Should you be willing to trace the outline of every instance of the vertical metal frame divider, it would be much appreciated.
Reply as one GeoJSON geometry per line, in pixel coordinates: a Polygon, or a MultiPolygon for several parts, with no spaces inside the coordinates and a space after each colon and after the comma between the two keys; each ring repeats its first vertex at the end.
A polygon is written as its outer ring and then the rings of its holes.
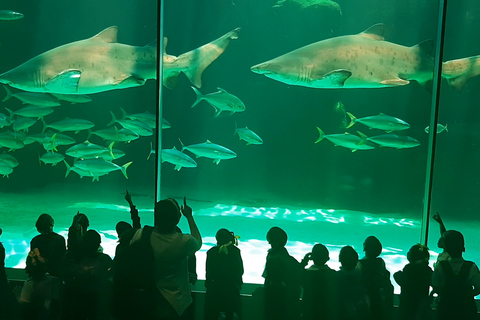
{"type": "Polygon", "coordinates": [[[439,0],[439,9],[437,27],[435,54],[435,60],[433,76],[432,95],[432,100],[429,126],[430,130],[428,144],[425,185],[422,217],[421,224],[421,228],[420,243],[427,245],[428,243],[429,222],[431,209],[432,187],[434,175],[434,171],[436,144],[437,133],[438,115],[441,91],[442,69],[445,31],[445,24],[447,8],[447,0],[439,0]]]}
{"type": "Polygon", "coordinates": [[[157,77],[156,88],[157,98],[156,127],[155,135],[156,135],[155,153],[156,157],[155,166],[155,202],[159,201],[161,197],[161,160],[162,156],[161,152],[162,148],[162,128],[163,94],[163,60],[164,48],[163,25],[163,0],[157,0],[157,67],[157,77]]]}

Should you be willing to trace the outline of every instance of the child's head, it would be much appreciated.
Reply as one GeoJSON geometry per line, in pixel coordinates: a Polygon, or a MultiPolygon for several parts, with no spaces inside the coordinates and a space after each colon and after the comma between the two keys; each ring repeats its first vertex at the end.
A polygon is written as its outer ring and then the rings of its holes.
{"type": "Polygon", "coordinates": [[[99,233],[97,231],[93,230],[88,230],[85,234],[84,239],[83,237],[83,242],[85,253],[93,253],[97,252],[98,248],[100,247],[101,241],[101,237],[99,233]]]}
{"type": "Polygon", "coordinates": [[[45,213],[40,215],[36,222],[36,227],[38,232],[42,234],[48,233],[53,231],[54,221],[54,219],[48,214],[45,213]]]}
{"type": "Polygon", "coordinates": [[[312,249],[311,259],[313,260],[314,264],[318,266],[325,265],[326,262],[329,261],[329,252],[327,248],[322,244],[315,244],[313,248],[312,249]]]}
{"type": "Polygon", "coordinates": [[[175,229],[180,220],[181,216],[180,208],[177,202],[173,198],[169,198],[157,202],[155,205],[154,214],[154,222],[155,226],[160,232],[165,233],[175,232],[175,229]]]}
{"type": "Polygon", "coordinates": [[[407,258],[410,263],[427,263],[428,265],[428,261],[430,257],[429,252],[427,247],[421,244],[417,244],[413,246],[412,246],[408,252],[407,254],[407,258]]]}
{"type": "Polygon", "coordinates": [[[267,237],[266,235],[267,240],[273,249],[274,248],[280,248],[285,246],[288,238],[286,232],[282,229],[278,227],[272,227],[267,233],[267,237]]]}
{"type": "Polygon", "coordinates": [[[37,247],[31,251],[27,257],[26,262],[26,266],[25,270],[28,275],[33,278],[37,278],[42,276],[46,274],[47,273],[46,260],[41,256],[39,251],[37,247]]]}
{"type": "Polygon", "coordinates": [[[382,250],[382,246],[379,240],[374,236],[370,236],[365,239],[365,240],[363,244],[364,251],[367,258],[375,258],[379,256],[381,254],[382,250]]]}
{"type": "Polygon", "coordinates": [[[217,245],[220,246],[224,245],[230,242],[234,244],[235,242],[235,238],[234,233],[229,231],[229,230],[223,228],[218,230],[215,237],[216,237],[217,245]]]}
{"type": "Polygon", "coordinates": [[[455,230],[449,230],[444,233],[444,238],[445,250],[449,253],[451,257],[455,258],[456,257],[461,257],[463,252],[465,252],[465,243],[463,235],[459,232],[455,230]]]}
{"type": "Polygon", "coordinates": [[[131,229],[132,229],[132,226],[128,223],[124,221],[121,221],[116,224],[116,230],[118,238],[120,239],[122,234],[131,229]]]}
{"type": "Polygon", "coordinates": [[[349,246],[345,246],[340,250],[339,259],[343,269],[349,271],[355,269],[356,266],[358,262],[358,254],[353,247],[349,246]]]}

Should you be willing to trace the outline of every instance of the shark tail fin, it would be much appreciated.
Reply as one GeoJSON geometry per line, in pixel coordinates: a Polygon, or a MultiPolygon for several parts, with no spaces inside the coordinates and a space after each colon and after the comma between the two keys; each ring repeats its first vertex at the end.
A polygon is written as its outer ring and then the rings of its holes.
{"type": "Polygon", "coordinates": [[[117,118],[116,117],[112,111],[110,111],[111,117],[112,115],[112,120],[106,125],[109,126],[117,122],[117,118]]]}
{"type": "Polygon", "coordinates": [[[231,40],[238,39],[238,33],[241,28],[236,28],[217,39],[196,49],[183,54],[178,57],[179,60],[194,61],[197,63],[190,64],[188,69],[184,71],[189,80],[199,89],[202,85],[201,77],[204,70],[225,51],[231,40]]]}
{"type": "Polygon", "coordinates": [[[127,172],[128,171],[126,171],[129,166],[134,162],[131,161],[127,163],[122,166],[121,165],[121,170],[126,179],[128,179],[127,172]]]}
{"type": "Polygon", "coordinates": [[[318,126],[317,129],[319,133],[319,138],[314,142],[316,143],[320,142],[324,137],[325,136],[323,131],[322,131],[318,126]]]}
{"type": "Polygon", "coordinates": [[[6,96],[2,101],[3,102],[7,101],[8,100],[12,97],[12,93],[10,89],[6,86],[3,86],[5,90],[7,95],[6,96]]]}
{"type": "Polygon", "coordinates": [[[197,89],[196,88],[192,86],[191,88],[193,89],[196,95],[196,99],[194,103],[191,108],[195,107],[200,101],[204,99],[205,96],[197,89]]]}
{"type": "Polygon", "coordinates": [[[356,118],[354,115],[348,112],[345,113],[350,117],[350,122],[347,126],[346,129],[347,127],[347,129],[351,127],[355,124],[356,118]]]}
{"type": "Polygon", "coordinates": [[[443,64],[442,74],[447,80],[450,85],[457,91],[461,91],[469,79],[474,77],[480,75],[480,55],[448,61],[443,64]]]}

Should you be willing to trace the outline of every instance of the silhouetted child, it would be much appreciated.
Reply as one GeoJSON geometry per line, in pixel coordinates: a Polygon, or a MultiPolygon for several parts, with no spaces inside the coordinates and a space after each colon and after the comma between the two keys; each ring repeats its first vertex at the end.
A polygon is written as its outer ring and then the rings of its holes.
{"type": "Polygon", "coordinates": [[[333,319],[337,319],[338,311],[338,279],[336,271],[329,268],[326,263],[329,259],[329,251],[323,244],[315,244],[311,253],[307,253],[301,263],[301,267],[305,268],[311,259],[314,264],[309,268],[304,270],[302,275],[303,297],[302,301],[303,319],[306,320],[323,319],[328,320],[333,319]]]}
{"type": "Polygon", "coordinates": [[[240,291],[243,283],[242,276],[244,272],[243,263],[240,251],[236,245],[237,240],[234,234],[226,229],[220,229],[216,234],[217,245],[207,251],[206,268],[206,278],[205,285],[206,289],[205,306],[205,320],[230,319],[239,319],[241,310],[240,299],[240,291]]]}
{"type": "Polygon", "coordinates": [[[462,254],[465,250],[465,244],[463,235],[459,232],[454,230],[449,230],[444,233],[444,239],[445,249],[452,258],[447,261],[440,261],[436,266],[433,273],[432,282],[434,289],[439,294],[438,309],[437,307],[438,319],[442,320],[453,319],[459,319],[466,320],[477,319],[477,309],[474,297],[480,293],[480,273],[477,265],[473,262],[464,260],[462,254]]]}
{"type": "Polygon", "coordinates": [[[78,212],[73,219],[72,225],[70,227],[68,231],[67,246],[68,250],[72,252],[76,251],[80,249],[83,238],[89,226],[89,221],[86,215],[82,213],[78,212]]]}
{"type": "Polygon", "coordinates": [[[86,231],[80,246],[77,250],[73,252],[69,251],[65,254],[62,265],[63,273],[63,279],[65,283],[65,293],[63,319],[73,320],[80,319],[103,319],[110,310],[110,284],[108,280],[110,276],[110,272],[112,265],[112,260],[108,255],[97,252],[101,242],[101,236],[94,230],[86,231]]]}
{"type": "Polygon", "coordinates": [[[39,251],[41,256],[45,259],[48,273],[53,276],[60,276],[60,266],[61,260],[66,251],[65,238],[53,231],[54,223],[54,219],[48,214],[43,213],[38,217],[36,224],[37,231],[41,234],[33,238],[30,243],[30,250],[33,251],[36,247],[39,251]]]}
{"type": "Polygon", "coordinates": [[[418,244],[411,247],[407,254],[407,258],[409,262],[402,271],[398,271],[394,275],[395,280],[401,288],[399,308],[399,319],[404,320],[428,320],[430,317],[429,291],[431,284],[433,270],[428,266],[429,256],[428,247],[418,244]]]}
{"type": "Polygon", "coordinates": [[[60,294],[62,282],[60,278],[52,276],[47,272],[48,266],[46,259],[40,255],[40,251],[36,248],[29,253],[26,262],[26,271],[30,278],[24,284],[21,293],[19,301],[21,305],[22,319],[29,320],[47,320],[59,319],[60,315],[60,294]]]}
{"type": "Polygon", "coordinates": [[[265,279],[264,285],[265,291],[265,318],[274,320],[289,319],[299,319],[299,301],[301,289],[301,274],[302,268],[296,259],[290,256],[285,246],[287,242],[287,235],[285,231],[278,227],[272,227],[267,234],[267,240],[271,246],[267,255],[265,269],[263,275],[265,279]]]}
{"type": "Polygon", "coordinates": [[[337,272],[339,280],[339,320],[365,320],[370,319],[370,307],[369,300],[366,289],[363,285],[359,268],[357,268],[358,260],[358,255],[354,248],[350,246],[345,246],[340,250],[339,259],[341,266],[339,271],[337,272]]]}
{"type": "Polygon", "coordinates": [[[363,284],[367,290],[370,302],[371,320],[386,320],[391,319],[392,315],[393,301],[393,286],[390,281],[390,274],[386,267],[384,260],[378,256],[382,253],[382,246],[379,240],[373,236],[368,236],[363,244],[365,255],[365,257],[359,261],[359,265],[361,272],[363,284]]]}

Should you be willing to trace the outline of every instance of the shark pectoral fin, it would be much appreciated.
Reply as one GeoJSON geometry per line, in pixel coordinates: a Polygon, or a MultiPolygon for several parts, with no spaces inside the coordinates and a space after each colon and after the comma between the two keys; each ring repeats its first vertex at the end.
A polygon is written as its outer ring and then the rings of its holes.
{"type": "Polygon", "coordinates": [[[399,78],[395,78],[393,79],[388,79],[381,81],[381,84],[388,86],[395,86],[406,85],[410,83],[408,80],[404,80],[399,78]]]}
{"type": "Polygon", "coordinates": [[[45,85],[47,90],[55,93],[59,93],[70,94],[78,92],[78,85],[81,75],[81,71],[74,69],[68,69],[70,70],[65,70],[61,72],[48,81],[45,85]]]}
{"type": "Polygon", "coordinates": [[[145,84],[146,80],[135,76],[131,75],[117,81],[113,84],[123,87],[127,87],[140,86],[145,84]]]}
{"type": "Polygon", "coordinates": [[[470,79],[469,75],[460,75],[460,76],[453,78],[448,78],[447,80],[450,86],[456,90],[457,92],[461,92],[465,86],[467,81],[470,79]]]}
{"type": "Polygon", "coordinates": [[[323,81],[328,82],[327,81],[331,83],[331,87],[343,87],[345,82],[352,74],[350,71],[342,69],[337,69],[339,70],[334,70],[325,74],[320,81],[325,82],[323,81]]]}
{"type": "Polygon", "coordinates": [[[176,73],[172,73],[169,76],[164,78],[163,81],[163,85],[169,89],[174,89],[177,85],[179,72],[174,72],[176,73]]]}

